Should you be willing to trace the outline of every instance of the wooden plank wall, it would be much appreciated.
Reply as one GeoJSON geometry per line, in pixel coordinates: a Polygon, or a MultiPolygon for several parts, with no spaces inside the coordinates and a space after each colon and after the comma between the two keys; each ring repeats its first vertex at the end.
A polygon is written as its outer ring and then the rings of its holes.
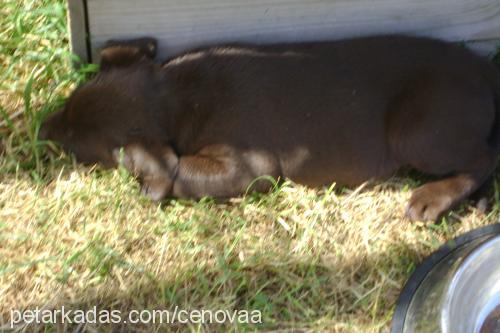
{"type": "Polygon", "coordinates": [[[431,36],[454,41],[464,41],[477,42],[477,47],[482,53],[489,52],[495,44],[500,45],[500,0],[232,0],[68,0],[72,1],[86,1],[90,38],[90,51],[95,61],[100,47],[107,39],[155,36],[160,40],[160,57],[164,58],[201,45],[213,44],[238,41],[243,42],[264,43],[287,41],[334,39],[357,36],[390,33],[400,33],[431,36]]]}

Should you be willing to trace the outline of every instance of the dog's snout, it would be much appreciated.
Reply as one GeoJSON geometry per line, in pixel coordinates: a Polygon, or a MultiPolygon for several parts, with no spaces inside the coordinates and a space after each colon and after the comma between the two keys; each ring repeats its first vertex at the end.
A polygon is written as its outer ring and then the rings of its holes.
{"type": "Polygon", "coordinates": [[[62,123],[62,118],[63,114],[61,109],[59,111],[48,115],[43,121],[39,129],[38,136],[38,140],[48,140],[55,139],[55,135],[61,127],[62,123]]]}
{"type": "Polygon", "coordinates": [[[39,130],[38,137],[38,139],[43,141],[44,140],[48,140],[49,138],[49,129],[47,123],[43,123],[45,124],[42,124],[39,130]]]}

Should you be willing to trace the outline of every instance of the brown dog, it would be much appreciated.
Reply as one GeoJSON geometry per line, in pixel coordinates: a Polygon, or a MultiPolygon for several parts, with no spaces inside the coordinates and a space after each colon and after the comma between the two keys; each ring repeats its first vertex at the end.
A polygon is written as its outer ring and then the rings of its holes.
{"type": "MultiPolygon", "coordinates": [[[[123,164],[140,178],[145,193],[157,201],[167,196],[195,198],[204,196],[229,197],[240,195],[259,176],[285,177],[302,184],[318,186],[333,182],[353,186],[370,179],[387,177],[405,165],[429,174],[447,176],[441,180],[426,184],[413,192],[406,214],[413,220],[433,220],[479,189],[495,170],[500,138],[500,73],[493,65],[461,47],[430,39],[398,36],[384,36],[340,41],[262,46],[229,46],[208,48],[182,55],[161,65],[154,62],[156,41],[148,38],[108,44],[102,51],[101,72],[71,95],[63,110],[50,117],[42,127],[40,138],[57,140],[80,161],[114,167],[120,159],[119,148],[124,147],[123,164]]],[[[255,190],[264,191],[271,185],[263,180],[255,184],[255,190]]]]}

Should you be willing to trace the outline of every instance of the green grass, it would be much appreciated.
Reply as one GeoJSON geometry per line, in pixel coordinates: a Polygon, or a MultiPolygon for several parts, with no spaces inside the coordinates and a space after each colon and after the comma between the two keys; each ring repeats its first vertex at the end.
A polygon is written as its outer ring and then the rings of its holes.
{"type": "MultiPolygon", "coordinates": [[[[496,205],[486,217],[465,204],[458,212],[452,213],[438,225],[430,223],[410,223],[403,218],[405,203],[416,183],[414,178],[398,177],[366,189],[329,189],[315,190],[287,183],[267,195],[248,195],[223,205],[210,201],[174,201],[162,206],[153,204],[140,195],[137,183],[121,170],[88,169],[78,165],[53,145],[36,139],[40,124],[45,115],[58,109],[69,92],[96,67],[88,65],[76,71],[69,65],[74,58],[69,52],[64,2],[59,0],[4,1],[0,5],[0,132],[3,152],[0,158],[0,312],[3,324],[7,324],[10,310],[40,307],[54,309],[63,305],[75,309],[119,309],[125,312],[135,309],[242,309],[262,311],[262,324],[190,325],[122,325],[124,330],[167,331],[279,331],[388,332],[395,301],[403,284],[421,259],[449,239],[467,230],[497,221],[500,216],[497,181],[496,205]]],[[[117,326],[88,324],[85,331],[111,332],[117,326]]],[[[42,329],[47,332],[64,331],[63,325],[30,326],[27,331],[42,329]]]]}

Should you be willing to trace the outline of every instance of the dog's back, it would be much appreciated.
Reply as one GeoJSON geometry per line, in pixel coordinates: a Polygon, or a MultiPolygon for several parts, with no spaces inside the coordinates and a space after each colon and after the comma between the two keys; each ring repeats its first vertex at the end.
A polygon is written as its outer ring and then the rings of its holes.
{"type": "MultiPolygon", "coordinates": [[[[456,76],[462,80],[482,84],[485,80],[482,73],[483,61],[463,48],[431,39],[395,36],[363,38],[345,41],[263,46],[224,46],[198,50],[170,61],[165,66],[168,76],[182,78],[171,85],[175,96],[186,96],[190,103],[200,107],[189,110],[191,123],[197,125],[197,133],[184,127],[172,126],[169,131],[177,140],[178,149],[183,153],[194,153],[207,144],[229,142],[233,145],[271,151],[280,157],[284,175],[302,183],[318,185],[334,181],[354,185],[373,177],[385,177],[401,165],[391,146],[391,140],[401,141],[400,137],[392,138],[390,131],[398,132],[407,126],[398,122],[417,122],[419,116],[425,116],[425,110],[414,112],[410,118],[398,114],[400,99],[414,90],[429,80],[441,84],[450,76],[456,76]],[[300,169],[288,160],[296,160],[300,154],[302,161],[300,169]],[[196,119],[204,120],[201,129],[196,119]]],[[[461,117],[455,109],[447,113],[435,113],[433,121],[446,127],[447,117],[461,117]]],[[[456,89],[454,99],[465,94],[456,89]]],[[[482,117],[479,110],[476,117],[482,117]]]]}

